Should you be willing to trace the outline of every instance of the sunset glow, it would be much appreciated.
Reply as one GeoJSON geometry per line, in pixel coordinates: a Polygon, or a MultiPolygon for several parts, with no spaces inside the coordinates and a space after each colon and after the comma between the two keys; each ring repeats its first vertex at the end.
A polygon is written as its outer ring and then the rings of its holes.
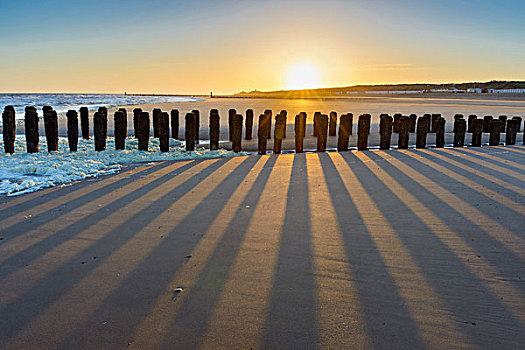
{"type": "Polygon", "coordinates": [[[292,65],[288,70],[286,76],[286,84],[285,88],[293,90],[300,89],[304,89],[315,88],[319,87],[320,82],[319,77],[319,73],[318,69],[309,63],[302,62],[292,65]]]}

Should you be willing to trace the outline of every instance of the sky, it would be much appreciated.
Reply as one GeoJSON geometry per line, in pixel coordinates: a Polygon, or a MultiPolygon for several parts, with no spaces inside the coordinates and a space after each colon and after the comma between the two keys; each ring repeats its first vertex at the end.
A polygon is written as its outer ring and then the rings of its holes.
{"type": "Polygon", "coordinates": [[[454,0],[429,0],[265,1],[247,1],[89,0],[0,0],[0,92],[72,92],[221,94],[255,90],[265,91],[295,88],[303,84],[330,87],[364,84],[407,83],[424,82],[433,83],[502,80],[525,80],[525,1],[521,0],[454,0]]]}

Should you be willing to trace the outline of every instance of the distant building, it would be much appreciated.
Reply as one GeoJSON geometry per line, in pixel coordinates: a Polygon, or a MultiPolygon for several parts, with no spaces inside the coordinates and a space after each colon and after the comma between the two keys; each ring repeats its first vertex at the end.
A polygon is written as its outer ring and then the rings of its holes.
{"type": "Polygon", "coordinates": [[[488,93],[496,94],[505,93],[506,93],[525,94],[525,89],[488,89],[488,93]]]}
{"type": "Polygon", "coordinates": [[[467,93],[482,93],[482,89],[480,88],[469,88],[468,90],[467,88],[467,93]]]}

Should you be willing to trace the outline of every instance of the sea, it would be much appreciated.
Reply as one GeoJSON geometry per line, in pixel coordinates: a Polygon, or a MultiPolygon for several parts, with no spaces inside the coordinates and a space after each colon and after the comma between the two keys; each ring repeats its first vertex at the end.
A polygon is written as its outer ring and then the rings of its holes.
{"type": "Polygon", "coordinates": [[[26,106],[33,106],[40,110],[43,106],[50,105],[59,114],[64,114],[69,110],[77,110],[81,107],[86,107],[90,110],[96,110],[100,107],[105,107],[124,106],[151,103],[170,103],[199,101],[200,99],[192,97],[180,96],[156,96],[116,94],[68,94],[46,93],[2,93],[0,96],[0,112],[3,111],[5,106],[12,105],[15,109],[16,115],[16,119],[24,119],[24,111],[26,106]]]}

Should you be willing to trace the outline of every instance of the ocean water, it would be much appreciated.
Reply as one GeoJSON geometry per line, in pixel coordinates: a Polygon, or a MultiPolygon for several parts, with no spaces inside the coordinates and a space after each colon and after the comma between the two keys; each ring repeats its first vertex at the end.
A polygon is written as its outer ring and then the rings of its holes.
{"type": "Polygon", "coordinates": [[[34,94],[30,93],[16,94],[8,94],[4,93],[0,95],[0,113],[8,105],[14,106],[16,113],[16,119],[24,119],[24,110],[26,106],[34,106],[40,111],[43,106],[47,105],[52,106],[55,111],[59,114],[65,114],[69,109],[77,110],[81,107],[86,107],[90,110],[96,110],[102,106],[108,107],[134,105],[149,103],[173,103],[199,101],[200,99],[191,97],[175,96],[134,96],[119,94],[34,94]]]}

